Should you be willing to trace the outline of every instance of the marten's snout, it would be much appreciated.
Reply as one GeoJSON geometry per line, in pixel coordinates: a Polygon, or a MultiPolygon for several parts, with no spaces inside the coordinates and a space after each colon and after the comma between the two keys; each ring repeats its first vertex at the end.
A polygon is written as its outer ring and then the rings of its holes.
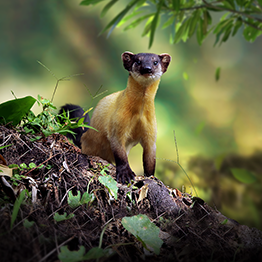
{"type": "Polygon", "coordinates": [[[147,74],[151,74],[153,71],[151,67],[149,66],[141,68],[140,72],[142,75],[147,74]]]}

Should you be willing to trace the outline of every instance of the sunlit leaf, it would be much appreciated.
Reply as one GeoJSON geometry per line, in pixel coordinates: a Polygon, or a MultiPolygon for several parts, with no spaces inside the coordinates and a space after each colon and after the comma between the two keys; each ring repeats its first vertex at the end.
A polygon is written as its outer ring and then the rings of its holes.
{"type": "Polygon", "coordinates": [[[31,108],[34,104],[36,100],[36,99],[30,96],[28,96],[23,98],[11,100],[0,104],[0,124],[3,124],[10,123],[15,126],[19,124],[23,117],[29,112],[31,108]]]}
{"type": "Polygon", "coordinates": [[[232,168],[230,169],[234,177],[238,180],[243,183],[249,184],[254,183],[257,179],[255,175],[250,171],[245,169],[237,168],[232,168]]]}

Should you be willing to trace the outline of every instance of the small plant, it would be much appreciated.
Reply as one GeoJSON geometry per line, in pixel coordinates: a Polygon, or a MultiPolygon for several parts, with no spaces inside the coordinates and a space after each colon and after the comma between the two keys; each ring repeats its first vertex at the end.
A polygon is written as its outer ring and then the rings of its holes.
{"type": "Polygon", "coordinates": [[[56,212],[54,215],[54,220],[57,222],[59,222],[70,219],[74,217],[74,214],[70,213],[72,214],[67,215],[67,214],[65,211],[64,214],[60,215],[60,214],[56,212]]]}
{"type": "Polygon", "coordinates": [[[89,194],[90,193],[86,192],[82,195],[82,199],[80,191],[77,191],[77,195],[75,197],[72,193],[72,191],[69,191],[68,198],[68,203],[70,207],[74,209],[84,204],[88,204],[88,203],[93,201],[94,197],[94,195],[93,193],[89,194]]]}
{"type": "Polygon", "coordinates": [[[117,201],[117,194],[118,190],[117,183],[110,175],[106,175],[106,172],[104,171],[108,171],[107,167],[104,167],[101,172],[99,173],[103,175],[101,177],[100,175],[98,179],[101,184],[103,184],[108,190],[110,195],[112,195],[117,201]]]}
{"type": "Polygon", "coordinates": [[[122,225],[139,240],[145,249],[152,251],[156,254],[159,255],[161,246],[162,246],[163,242],[159,237],[159,235],[160,229],[152,223],[146,215],[139,215],[135,216],[129,217],[124,217],[122,220],[122,225]]]}
{"type": "Polygon", "coordinates": [[[25,198],[26,190],[23,190],[19,195],[14,204],[11,220],[10,228],[12,231],[13,225],[17,217],[18,213],[19,210],[22,203],[25,198]]]}

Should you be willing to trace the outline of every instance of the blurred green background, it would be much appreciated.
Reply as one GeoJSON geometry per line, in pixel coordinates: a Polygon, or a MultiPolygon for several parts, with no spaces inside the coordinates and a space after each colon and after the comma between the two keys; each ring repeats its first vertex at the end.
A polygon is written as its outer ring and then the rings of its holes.
{"type": "MultiPolygon", "coordinates": [[[[177,158],[173,129],[175,130],[179,153],[179,160],[195,187],[199,196],[227,216],[247,225],[262,229],[262,203],[261,198],[262,186],[261,169],[262,159],[261,106],[262,90],[262,62],[261,55],[262,37],[258,38],[253,44],[247,43],[240,33],[221,46],[213,47],[215,37],[210,35],[200,47],[194,37],[187,42],[176,45],[169,45],[169,29],[158,30],[152,48],[148,51],[148,37],[141,38],[142,27],[123,32],[122,28],[116,28],[108,39],[106,34],[98,36],[102,29],[117,13],[115,8],[109,12],[105,18],[101,19],[99,13],[104,4],[93,7],[79,6],[80,1],[55,1],[13,0],[0,3],[0,95],[0,103],[12,99],[11,89],[17,97],[32,96],[36,98],[38,94],[50,99],[57,80],[36,61],[39,60],[59,78],[83,72],[83,76],[72,77],[70,81],[60,82],[53,102],[57,108],[66,103],[80,104],[86,109],[95,106],[103,96],[125,88],[128,74],[122,66],[121,53],[125,51],[137,52],[169,53],[173,58],[168,71],[163,75],[156,99],[156,114],[158,126],[157,151],[157,166],[156,175],[168,185],[190,193],[193,189],[187,177],[174,162],[177,158]],[[255,176],[255,182],[248,184],[238,181],[229,170],[233,167],[241,167],[253,172],[255,176]],[[108,89],[107,93],[93,100],[87,89],[94,95],[101,86],[100,93],[108,89]],[[219,81],[214,80],[217,67],[222,68],[219,81]]],[[[129,159],[132,167],[137,174],[142,174],[141,147],[137,146],[131,151],[129,159]]],[[[41,108],[35,105],[33,109],[35,113],[40,112],[41,108]]]]}

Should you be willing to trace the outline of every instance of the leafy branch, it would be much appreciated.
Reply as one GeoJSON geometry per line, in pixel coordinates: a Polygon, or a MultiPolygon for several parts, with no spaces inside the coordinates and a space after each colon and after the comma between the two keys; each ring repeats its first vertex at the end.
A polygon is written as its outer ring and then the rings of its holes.
{"type": "MultiPolygon", "coordinates": [[[[223,1],[205,0],[200,0],[196,1],[192,0],[128,0],[126,5],[105,27],[101,33],[109,30],[108,37],[116,27],[126,24],[123,31],[136,28],[139,24],[144,23],[144,29],[141,36],[149,35],[149,48],[152,46],[155,36],[156,29],[159,27],[163,28],[169,28],[170,32],[170,43],[173,44],[179,43],[181,40],[185,42],[195,34],[199,45],[201,45],[209,33],[213,32],[216,36],[215,45],[227,41],[230,36],[232,37],[241,29],[245,39],[250,42],[254,42],[258,36],[262,34],[262,0],[227,0],[223,1]],[[214,21],[214,14],[219,12],[222,14],[219,22],[214,21]]],[[[102,2],[107,2],[101,12],[101,17],[104,17],[110,9],[121,2],[117,0],[84,0],[79,4],[87,6],[98,4],[102,2]]],[[[114,7],[118,10],[120,8],[114,7]]]]}

